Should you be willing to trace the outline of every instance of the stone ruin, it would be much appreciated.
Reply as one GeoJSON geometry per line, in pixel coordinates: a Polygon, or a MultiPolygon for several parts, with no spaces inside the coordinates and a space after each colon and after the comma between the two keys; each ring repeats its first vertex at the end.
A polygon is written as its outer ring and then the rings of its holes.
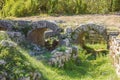
{"type": "MultiPolygon", "coordinates": [[[[83,47],[85,46],[85,42],[84,42],[85,40],[84,40],[84,37],[86,33],[89,33],[86,35],[93,34],[95,31],[97,34],[101,35],[107,43],[108,41],[107,29],[104,26],[98,25],[93,23],[83,24],[78,27],[74,30],[73,35],[72,35],[73,37],[72,37],[72,41],[73,43],[80,44],[83,47]]],[[[94,39],[97,41],[98,38],[96,40],[95,37],[98,37],[98,36],[95,36],[95,34],[93,36],[90,37],[95,39],[94,39]],[[95,37],[94,36],[95,36],[95,37]]]]}
{"type": "MultiPolygon", "coordinates": [[[[78,54],[78,47],[76,46],[74,46],[74,44],[82,46],[82,47],[86,45],[85,44],[84,37],[86,33],[88,34],[92,34],[93,31],[98,34],[102,36],[102,37],[106,42],[110,50],[110,54],[113,59],[113,62],[116,68],[116,73],[120,75],[120,62],[119,58],[120,50],[119,46],[120,40],[115,36],[119,34],[119,32],[115,33],[112,33],[114,32],[108,34],[107,30],[104,26],[96,24],[91,23],[85,24],[83,24],[74,29],[70,28],[71,27],[66,28],[64,32],[63,31],[55,22],[45,21],[20,21],[4,20],[0,20],[0,34],[5,33],[7,33],[10,39],[16,43],[14,45],[13,42],[12,42],[8,40],[4,40],[0,41],[0,44],[3,46],[8,46],[9,43],[9,46],[15,46],[20,43],[26,41],[34,44],[34,49],[32,53],[29,53],[34,55],[34,51],[38,51],[38,55],[41,52],[40,49],[42,47],[44,47],[46,46],[46,42],[45,39],[47,38],[54,37],[58,37],[58,41],[56,42],[58,47],[56,47],[50,51],[52,55],[48,62],[51,65],[56,65],[59,67],[63,67],[65,62],[66,62],[71,59],[71,58],[76,59],[78,54]],[[60,50],[59,46],[64,46],[65,48],[65,50],[63,51],[60,50]],[[41,47],[39,47],[40,45],[41,47]]],[[[52,45],[55,46],[57,45],[52,45]]],[[[95,40],[97,40],[96,38],[95,40]]],[[[99,39],[98,41],[100,41],[99,39]]]]}
{"type": "Polygon", "coordinates": [[[115,68],[117,75],[120,76],[120,37],[119,33],[114,33],[116,32],[112,33],[111,32],[109,44],[110,45],[109,52],[110,50],[110,55],[112,59],[113,64],[115,68]]]}

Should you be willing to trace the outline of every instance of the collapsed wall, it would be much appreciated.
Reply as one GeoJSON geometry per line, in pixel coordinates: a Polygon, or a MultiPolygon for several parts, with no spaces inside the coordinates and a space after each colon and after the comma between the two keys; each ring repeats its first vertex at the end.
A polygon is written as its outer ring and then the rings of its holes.
{"type": "MultiPolygon", "coordinates": [[[[17,44],[14,43],[8,40],[0,41],[0,44],[4,46],[11,46],[11,45],[16,47],[19,43],[25,40],[29,40],[28,41],[44,47],[45,45],[45,38],[48,38],[52,36],[57,36],[59,40],[59,46],[65,46],[66,49],[61,51],[59,48],[55,48],[51,53],[49,53],[53,55],[49,58],[48,63],[51,65],[55,65],[58,67],[63,67],[65,63],[66,62],[72,58],[73,59],[77,59],[78,55],[78,47],[77,47],[72,44],[79,44],[82,46],[83,46],[85,42],[84,42],[83,38],[85,35],[85,33],[88,33],[90,38],[88,40],[92,41],[95,40],[94,42],[97,41],[101,41],[99,40],[104,39],[109,47],[110,54],[113,61],[113,64],[115,67],[117,75],[119,75],[120,77],[120,37],[117,35],[119,34],[118,32],[116,33],[114,32],[109,34],[107,33],[107,29],[103,26],[91,23],[81,25],[74,30],[71,29],[73,28],[66,28],[66,32],[62,35],[61,33],[62,29],[57,25],[53,22],[47,21],[33,21],[35,22],[29,21],[18,21],[4,20],[0,20],[0,31],[6,31],[4,32],[0,32],[0,34],[4,34],[6,33],[12,41],[16,42],[17,44]],[[97,35],[101,35],[100,37],[97,35]]],[[[32,53],[33,55],[37,49],[39,54],[40,52],[39,48],[40,47],[36,46],[32,53]]]]}
{"type": "Polygon", "coordinates": [[[115,68],[117,75],[120,76],[120,36],[118,35],[112,35],[114,36],[110,36],[110,42],[109,43],[110,47],[109,52],[110,50],[110,55],[112,59],[113,64],[115,68]]]}
{"type": "MultiPolygon", "coordinates": [[[[62,30],[56,23],[48,21],[20,21],[4,20],[0,20],[0,30],[7,31],[8,34],[12,36],[10,37],[17,39],[13,41],[16,41],[18,43],[24,39],[22,38],[24,38],[29,41],[36,44],[41,46],[45,46],[45,39],[46,37],[57,36],[59,37],[59,45],[61,46],[65,46],[71,48],[71,43],[76,44],[80,44],[82,47],[84,44],[83,36],[84,37],[85,35],[83,34],[90,32],[89,35],[90,35],[91,39],[93,39],[97,41],[101,41],[97,39],[94,39],[97,37],[94,36],[96,36],[101,35],[108,45],[109,40],[108,42],[108,36],[106,28],[104,26],[98,25],[93,23],[83,24],[79,26],[74,30],[73,30],[70,28],[66,29],[66,33],[65,31],[64,35],[61,35],[61,30],[62,30]],[[94,33],[91,33],[91,31],[97,32],[94,35],[94,33]],[[19,35],[20,36],[24,36],[20,38],[20,40],[16,40],[19,39],[19,35]],[[20,35],[16,34],[19,33],[20,35]],[[61,37],[66,36],[63,38],[61,37]],[[95,38],[94,38],[92,37],[96,37],[95,38]],[[14,37],[15,36],[17,37],[14,37]],[[97,33],[97,35],[96,34],[97,33]]],[[[63,55],[59,56],[60,55],[56,55],[57,57],[52,57],[52,59],[54,58],[57,62],[58,57],[59,57],[60,60],[64,62],[66,60],[62,60],[63,56],[62,58],[63,55]]],[[[116,44],[117,43],[113,41],[117,41],[110,39],[112,40],[110,46],[113,46],[114,43],[116,44]]],[[[55,52],[52,54],[62,53],[58,51],[56,52],[55,52]]],[[[114,51],[114,50],[110,48],[110,51],[113,51],[113,53],[117,53],[115,52],[114,51]]],[[[72,52],[72,51],[70,51],[69,53],[71,56],[72,52]]],[[[51,62],[51,64],[53,63],[55,62],[51,62]]],[[[61,63],[59,60],[58,63],[59,61],[61,65],[61,63]]],[[[118,45],[117,47],[119,48],[118,45]]],[[[111,53],[112,55],[112,52],[111,53]]]]}

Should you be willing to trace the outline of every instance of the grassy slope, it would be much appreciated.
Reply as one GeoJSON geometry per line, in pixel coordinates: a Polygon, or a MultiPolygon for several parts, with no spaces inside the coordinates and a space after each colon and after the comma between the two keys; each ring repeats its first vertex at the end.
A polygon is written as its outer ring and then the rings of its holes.
{"type": "MultiPolygon", "coordinates": [[[[43,80],[119,80],[116,76],[113,66],[112,67],[110,59],[108,55],[104,56],[98,56],[96,59],[90,60],[88,57],[92,56],[90,54],[86,55],[85,53],[87,53],[86,51],[80,48],[79,53],[79,57],[77,61],[71,60],[65,64],[64,68],[61,69],[57,68],[53,67],[55,68],[49,66],[45,63],[40,61],[35,58],[30,56],[28,53],[29,50],[24,49],[19,46],[15,47],[17,48],[12,48],[4,47],[0,46],[0,59],[4,59],[7,63],[8,62],[6,65],[1,67],[0,70],[1,68],[0,72],[4,70],[8,72],[9,76],[12,76],[13,78],[13,80],[16,80],[18,77],[23,76],[29,76],[29,74],[28,73],[36,71],[41,72],[44,78],[43,80]]],[[[99,47],[101,47],[105,48],[104,45],[99,45],[99,47]]],[[[91,45],[92,47],[94,46],[92,45],[91,45]]]]}
{"type": "Polygon", "coordinates": [[[111,64],[110,60],[108,56],[101,56],[99,57],[95,60],[89,60],[87,59],[87,55],[83,54],[86,52],[84,50],[80,52],[79,58],[80,62],[81,63],[77,62],[79,63],[74,63],[73,64],[74,60],[72,60],[67,63],[66,64],[64,68],[64,69],[53,68],[48,66],[41,62],[36,60],[36,59],[33,58],[28,55],[27,52],[21,49],[20,48],[21,53],[25,53],[23,54],[30,62],[32,66],[33,64],[35,68],[42,72],[44,77],[49,80],[118,80],[115,74],[114,69],[111,64]]]}
{"type": "MultiPolygon", "coordinates": [[[[111,64],[110,60],[108,56],[104,56],[103,58],[103,56],[99,57],[95,60],[89,60],[88,61],[87,56],[88,55],[82,54],[86,52],[84,50],[80,52],[79,58],[79,62],[78,63],[74,63],[74,60],[72,60],[67,63],[66,64],[64,68],[64,69],[53,68],[48,66],[45,64],[37,60],[29,55],[26,50],[23,49],[19,47],[18,46],[15,50],[16,54],[17,54],[16,50],[17,51],[23,56],[24,56],[24,58],[20,56],[16,56],[16,59],[17,58],[21,58],[25,60],[22,60],[30,63],[29,67],[33,67],[31,68],[38,70],[36,71],[42,72],[43,75],[45,79],[52,80],[118,80],[115,74],[114,69],[111,64]]],[[[7,55],[11,55],[11,54],[12,53],[7,52],[10,53],[7,55]]],[[[26,69],[24,66],[23,69],[26,69]]],[[[14,56],[16,55],[12,55],[13,56],[14,56]]],[[[17,65],[20,66],[22,65],[17,65]]],[[[31,69],[30,70],[31,72],[31,69]]]]}

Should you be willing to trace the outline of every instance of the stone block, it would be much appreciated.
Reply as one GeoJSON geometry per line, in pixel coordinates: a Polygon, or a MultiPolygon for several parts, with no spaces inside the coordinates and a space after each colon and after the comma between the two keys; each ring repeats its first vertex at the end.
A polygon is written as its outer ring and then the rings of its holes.
{"type": "Polygon", "coordinates": [[[2,40],[0,43],[2,46],[7,47],[16,47],[17,45],[17,44],[11,41],[7,40],[2,40]]]}
{"type": "Polygon", "coordinates": [[[71,27],[67,27],[65,30],[66,33],[69,34],[73,32],[72,28],[71,27]]]}
{"type": "Polygon", "coordinates": [[[72,54],[78,54],[78,50],[79,50],[77,46],[73,46],[72,49],[72,54]]]}
{"type": "Polygon", "coordinates": [[[62,46],[70,46],[70,44],[69,39],[62,39],[64,40],[60,40],[59,44],[62,46]]]}

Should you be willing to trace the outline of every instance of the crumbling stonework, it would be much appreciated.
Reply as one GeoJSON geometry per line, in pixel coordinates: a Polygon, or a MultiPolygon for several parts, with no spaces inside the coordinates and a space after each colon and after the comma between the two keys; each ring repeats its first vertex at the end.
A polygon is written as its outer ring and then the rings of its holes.
{"type": "Polygon", "coordinates": [[[46,45],[45,44],[45,31],[47,31],[47,29],[53,30],[52,31],[52,32],[46,35],[49,36],[58,36],[60,34],[61,30],[55,23],[46,21],[36,21],[38,22],[33,22],[32,25],[32,30],[29,32],[27,38],[28,36],[28,39],[34,43],[38,44],[42,46],[46,45]],[[53,33],[54,33],[54,34],[53,35],[53,33]]]}
{"type": "Polygon", "coordinates": [[[119,38],[116,34],[116,37],[113,33],[113,37],[111,34],[109,45],[110,45],[109,51],[110,49],[110,55],[113,61],[113,64],[116,70],[117,75],[120,76],[120,36],[119,38]]]}
{"type": "MultiPolygon", "coordinates": [[[[47,38],[57,36],[58,38],[57,43],[59,46],[59,47],[63,46],[67,47],[65,51],[66,52],[63,52],[56,50],[57,49],[56,44],[52,46],[55,46],[56,49],[54,49],[51,54],[53,54],[53,55],[50,60],[51,62],[49,63],[54,64],[59,63],[58,66],[61,67],[65,61],[69,60],[69,58],[76,58],[77,56],[78,51],[77,47],[73,46],[73,44],[81,44],[79,45],[84,46],[84,39],[85,33],[87,33],[91,31],[92,30],[98,33],[98,35],[101,35],[108,43],[108,36],[106,28],[103,26],[91,23],[85,24],[83,24],[78,27],[74,30],[70,27],[66,28],[64,33],[61,33],[62,30],[56,23],[48,21],[42,20],[44,21],[25,21],[19,20],[21,21],[4,20],[0,20],[0,30],[6,31],[6,32],[9,36],[9,38],[13,41],[18,44],[25,40],[37,45],[38,46],[45,47],[45,45],[48,45],[45,42],[45,38],[47,38]],[[66,58],[66,60],[64,59],[62,58],[66,58]],[[58,62],[54,62],[54,60],[56,61],[58,62]]],[[[29,53],[32,55],[40,53],[41,50],[40,47],[38,47],[37,50],[36,49],[32,51],[29,53]],[[36,50],[36,52],[32,52],[35,51],[36,50]]],[[[7,43],[6,41],[2,41],[1,44],[6,43],[7,43]]]]}
{"type": "Polygon", "coordinates": [[[0,35],[1,39],[3,35],[4,36],[3,39],[5,39],[0,42],[5,42],[5,43],[8,42],[9,43],[11,41],[17,43],[15,44],[19,44],[24,41],[25,41],[25,36],[23,35],[21,34],[23,33],[11,31],[0,31],[0,35]],[[5,40],[6,40],[7,41],[5,41],[5,40]]]}
{"type": "Polygon", "coordinates": [[[31,42],[35,43],[39,45],[44,46],[45,42],[45,34],[44,36],[46,30],[47,32],[47,29],[51,29],[53,34],[47,34],[48,37],[49,35],[52,36],[56,36],[60,34],[61,30],[62,29],[58,27],[54,22],[46,21],[33,21],[35,22],[29,21],[19,21],[5,20],[0,20],[0,30],[15,31],[23,33],[22,35],[26,36],[27,39],[31,42]]]}
{"type": "MultiPolygon", "coordinates": [[[[73,44],[76,44],[83,46],[81,47],[85,46],[85,44],[84,37],[86,33],[91,34],[93,34],[90,32],[94,31],[95,32],[103,38],[106,42],[109,48],[110,53],[111,57],[113,60],[113,64],[115,67],[117,75],[120,76],[120,39],[118,36],[119,32],[108,33],[106,28],[104,26],[91,23],[85,24],[83,24],[76,28],[75,30],[70,27],[66,28],[65,32],[63,34],[62,30],[56,23],[48,21],[18,21],[4,20],[0,20],[0,35],[5,35],[4,38],[4,40],[0,39],[0,44],[1,46],[10,47],[15,47],[22,42],[27,41],[28,43],[32,43],[33,45],[32,50],[30,44],[29,47],[26,47],[30,49],[29,54],[32,56],[40,55],[41,54],[45,54],[45,52],[49,51],[51,55],[51,57],[49,57],[48,62],[50,65],[54,65],[58,67],[63,67],[65,63],[71,59],[76,59],[78,56],[78,47],[73,44]],[[53,41],[52,47],[56,47],[49,50],[46,48],[44,47],[47,45],[49,48],[49,44],[46,44],[45,40],[46,38],[55,37],[57,36],[58,38],[57,40],[53,41]],[[60,50],[60,47],[65,47],[64,50],[60,50]],[[56,46],[57,45],[59,46],[56,46]]],[[[41,79],[41,74],[36,72],[32,73],[29,74],[32,74],[32,79],[34,80],[34,79],[38,80],[41,79]]],[[[0,79],[5,79],[6,74],[5,73],[1,75],[0,74],[0,79]]],[[[30,76],[28,77],[23,77],[18,80],[23,80],[27,79],[30,80],[30,76]]],[[[6,64],[3,60],[0,60],[0,65],[3,64],[3,65],[6,64]]],[[[98,35],[92,35],[95,37],[98,35]]],[[[92,39],[96,40],[95,38],[92,39]]],[[[98,41],[100,41],[99,39],[98,41]]],[[[51,46],[50,47],[51,49],[51,46]]]]}
{"type": "Polygon", "coordinates": [[[58,66],[59,67],[63,67],[65,63],[66,62],[70,60],[71,58],[76,59],[78,56],[78,48],[76,47],[64,47],[66,48],[65,51],[60,51],[59,48],[54,50],[51,52],[52,56],[49,60],[49,64],[52,65],[58,66]]]}
{"type": "Polygon", "coordinates": [[[78,27],[73,31],[72,40],[74,42],[77,44],[81,44],[79,45],[84,46],[84,39],[83,38],[85,33],[87,33],[91,30],[95,31],[100,35],[102,35],[105,40],[108,41],[107,31],[105,27],[103,26],[91,23],[87,23],[89,24],[83,24],[78,27]]]}

